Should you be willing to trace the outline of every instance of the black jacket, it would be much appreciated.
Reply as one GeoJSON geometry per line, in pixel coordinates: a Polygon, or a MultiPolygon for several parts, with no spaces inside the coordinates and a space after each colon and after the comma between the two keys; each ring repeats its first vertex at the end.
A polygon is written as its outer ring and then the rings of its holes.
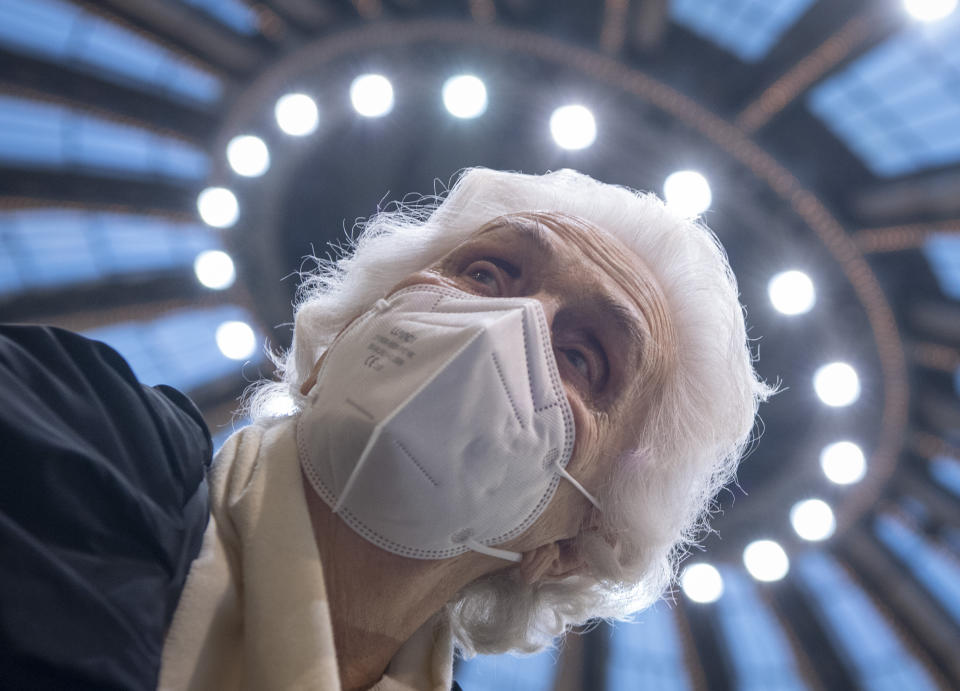
{"type": "Polygon", "coordinates": [[[110,347],[58,328],[0,325],[0,689],[155,689],[163,642],[191,563],[199,551],[209,514],[206,474],[212,455],[211,436],[195,404],[171,386],[141,386],[124,360],[110,347]]]}

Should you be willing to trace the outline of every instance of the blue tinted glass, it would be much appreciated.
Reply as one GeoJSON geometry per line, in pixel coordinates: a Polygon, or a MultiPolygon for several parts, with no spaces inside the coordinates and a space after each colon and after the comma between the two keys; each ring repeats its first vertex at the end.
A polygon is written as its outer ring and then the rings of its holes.
{"type": "Polygon", "coordinates": [[[905,174],[933,166],[945,165],[960,160],[960,92],[957,66],[960,62],[960,12],[954,12],[949,18],[931,24],[909,23],[899,34],[873,49],[810,91],[808,106],[875,174],[886,177],[905,174]]]}
{"type": "Polygon", "coordinates": [[[944,457],[938,457],[931,460],[929,468],[932,476],[939,484],[953,493],[960,499],[960,461],[954,458],[944,457]]]}
{"type": "Polygon", "coordinates": [[[757,584],[740,571],[727,568],[722,570],[724,593],[716,605],[721,629],[726,639],[734,670],[736,688],[743,690],[770,690],[797,691],[807,688],[797,673],[795,658],[781,626],[775,615],[759,595],[757,584]]]}
{"type": "Polygon", "coordinates": [[[0,4],[0,44],[11,50],[58,62],[68,61],[94,69],[105,78],[124,81],[154,93],[158,89],[204,103],[219,101],[223,88],[220,80],[164,48],[126,29],[61,0],[3,0],[0,4]]]}
{"type": "Polygon", "coordinates": [[[747,62],[754,62],[763,58],[783,33],[793,25],[814,1],[808,0],[670,0],[670,16],[674,21],[747,62]]]}
{"type": "Polygon", "coordinates": [[[198,224],[173,222],[159,217],[68,209],[39,209],[0,212],[0,292],[10,292],[96,280],[142,271],[154,271],[191,266],[199,251],[222,248],[217,234],[198,224]]]}
{"type": "Polygon", "coordinates": [[[955,557],[933,543],[911,525],[897,517],[890,515],[880,515],[874,521],[874,531],[880,540],[914,575],[917,579],[937,600],[959,625],[960,623],[960,564],[955,557]]]}
{"type": "Polygon", "coordinates": [[[106,172],[154,173],[177,179],[199,180],[206,176],[209,165],[208,157],[202,150],[175,139],[158,135],[141,129],[104,120],[56,105],[0,95],[0,160],[26,165],[62,167],[73,164],[94,167],[106,172]]]}
{"type": "MultiPolygon", "coordinates": [[[[114,348],[125,358],[140,381],[147,385],[168,384],[185,392],[232,373],[239,374],[245,362],[228,359],[220,353],[215,337],[217,327],[225,321],[238,320],[253,324],[250,316],[239,306],[226,305],[213,308],[180,310],[165,314],[151,321],[132,321],[84,331],[85,336],[102,341],[114,348]]],[[[256,352],[250,359],[255,361],[261,356],[256,352]]]]}
{"type": "Polygon", "coordinates": [[[510,655],[478,656],[468,660],[463,660],[458,666],[455,677],[462,687],[471,691],[551,691],[558,666],[558,650],[549,650],[535,655],[523,657],[510,655]]]}
{"type": "Polygon", "coordinates": [[[960,299],[960,236],[946,233],[932,234],[925,240],[922,250],[932,270],[941,290],[946,296],[956,299],[960,299]]]}
{"type": "Polygon", "coordinates": [[[246,4],[239,0],[180,0],[186,4],[196,7],[221,23],[239,33],[247,35],[255,34],[258,29],[257,14],[246,4]]]}
{"type": "Polygon", "coordinates": [[[795,572],[798,583],[817,606],[817,610],[827,625],[834,644],[852,663],[861,687],[868,690],[907,689],[914,691],[933,691],[936,687],[923,667],[907,650],[872,601],[833,558],[824,552],[809,552],[797,559],[795,572]]]}
{"type": "Polygon", "coordinates": [[[685,691],[692,688],[684,662],[682,643],[677,628],[675,615],[666,602],[662,601],[635,616],[635,622],[617,622],[612,628],[609,643],[609,655],[606,673],[608,691],[624,689],[656,689],[664,691],[685,691]]]}

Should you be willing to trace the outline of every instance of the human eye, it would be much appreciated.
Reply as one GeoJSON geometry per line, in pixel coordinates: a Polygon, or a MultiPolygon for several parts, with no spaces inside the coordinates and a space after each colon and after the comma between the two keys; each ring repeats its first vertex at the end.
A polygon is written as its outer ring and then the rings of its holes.
{"type": "Polygon", "coordinates": [[[487,257],[469,263],[465,268],[462,273],[471,283],[492,295],[505,296],[508,292],[507,280],[519,274],[512,265],[502,260],[487,257]]]}
{"type": "Polygon", "coordinates": [[[557,347],[557,352],[564,361],[566,366],[582,388],[594,395],[599,395],[605,387],[609,368],[605,352],[598,342],[590,341],[584,343],[562,344],[557,347]]]}

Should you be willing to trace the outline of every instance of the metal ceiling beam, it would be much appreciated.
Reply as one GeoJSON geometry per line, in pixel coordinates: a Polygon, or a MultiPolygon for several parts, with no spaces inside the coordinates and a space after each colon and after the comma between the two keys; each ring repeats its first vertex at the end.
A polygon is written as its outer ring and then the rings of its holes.
{"type": "Polygon", "coordinates": [[[176,100],[176,94],[158,95],[156,88],[139,89],[108,81],[71,63],[53,63],[0,49],[0,64],[4,65],[3,81],[26,94],[34,91],[55,94],[59,100],[64,99],[81,108],[99,111],[109,111],[114,117],[134,119],[159,131],[173,130],[189,140],[207,141],[216,129],[217,121],[213,112],[203,105],[176,100]]]}
{"type": "Polygon", "coordinates": [[[723,635],[717,621],[718,613],[715,605],[695,603],[681,597],[679,606],[686,618],[692,638],[708,688],[712,691],[730,691],[737,686],[733,671],[729,663],[730,655],[723,635]]]}
{"type": "Polygon", "coordinates": [[[770,586],[769,590],[771,602],[782,626],[791,631],[801,647],[814,675],[822,687],[828,691],[845,691],[849,689],[857,688],[856,674],[850,661],[835,647],[829,628],[818,615],[818,605],[793,578],[788,578],[770,586]]]}
{"type": "Polygon", "coordinates": [[[936,300],[929,300],[912,304],[906,312],[905,318],[910,327],[927,339],[946,344],[960,344],[960,305],[952,302],[936,300]]]}
{"type": "Polygon", "coordinates": [[[960,638],[960,630],[941,607],[904,566],[879,544],[865,526],[861,524],[850,529],[844,537],[841,546],[843,556],[856,573],[858,579],[871,593],[877,606],[891,611],[900,626],[914,639],[905,641],[921,658],[926,657],[934,667],[934,671],[945,678],[947,688],[960,688],[960,658],[957,654],[957,642],[960,638]]]}
{"type": "Polygon", "coordinates": [[[84,329],[118,321],[118,315],[133,311],[139,319],[153,311],[166,309],[172,304],[196,306],[223,302],[224,294],[218,294],[215,299],[211,292],[198,283],[190,266],[179,269],[149,272],[140,271],[135,274],[111,276],[101,281],[57,286],[15,294],[0,300],[0,314],[4,321],[37,322],[59,324],[70,323],[75,331],[77,323],[82,323],[84,329]]]}
{"type": "Polygon", "coordinates": [[[167,2],[163,0],[86,0],[83,5],[113,21],[126,25],[138,32],[150,34],[158,43],[171,45],[211,63],[218,68],[240,77],[245,77],[260,68],[269,59],[269,52],[262,39],[241,37],[190,7],[177,2],[167,2]]]}
{"type": "MultiPolygon", "coordinates": [[[[112,177],[100,171],[89,171],[78,168],[71,170],[47,170],[22,167],[0,167],[0,189],[5,197],[28,197],[43,202],[47,201],[65,205],[75,204],[113,206],[122,205],[132,210],[144,209],[175,214],[194,213],[197,189],[193,183],[179,183],[161,178],[137,177],[122,172],[112,177]]],[[[0,197],[1,207],[4,197],[0,197]]]]}
{"type": "Polygon", "coordinates": [[[920,501],[930,516],[930,526],[935,534],[944,527],[960,527],[960,501],[935,482],[926,471],[915,463],[903,462],[889,485],[894,495],[910,497],[920,501]]]}
{"type": "Polygon", "coordinates": [[[908,179],[877,183],[854,193],[851,197],[851,208],[866,223],[886,224],[904,222],[924,221],[930,224],[955,222],[960,213],[960,165],[944,169],[918,174],[908,179]]]}

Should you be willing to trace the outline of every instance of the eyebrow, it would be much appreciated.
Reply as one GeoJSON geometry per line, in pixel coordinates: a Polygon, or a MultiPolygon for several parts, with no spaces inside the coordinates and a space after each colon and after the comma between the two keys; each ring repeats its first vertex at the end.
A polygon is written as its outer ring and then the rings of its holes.
{"type": "MultiPolygon", "coordinates": [[[[642,358],[647,342],[647,333],[630,308],[608,292],[594,289],[583,297],[589,302],[591,307],[602,313],[613,325],[617,336],[627,335],[630,353],[635,361],[633,365],[639,367],[638,358],[642,358]]],[[[533,246],[536,250],[551,259],[557,256],[557,251],[551,239],[540,223],[523,219],[506,219],[504,223],[491,227],[480,234],[505,229],[513,230],[522,241],[533,246]]]]}

